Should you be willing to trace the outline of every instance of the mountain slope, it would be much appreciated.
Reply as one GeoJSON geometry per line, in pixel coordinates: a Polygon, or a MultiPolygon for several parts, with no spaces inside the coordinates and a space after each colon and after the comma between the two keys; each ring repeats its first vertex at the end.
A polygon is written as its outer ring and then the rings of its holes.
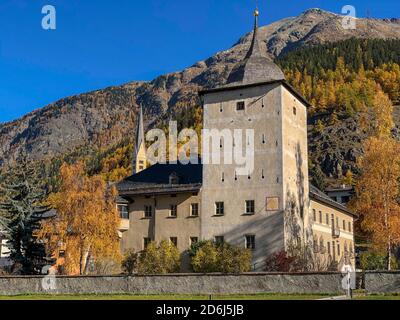
{"type": "MultiPolygon", "coordinates": [[[[124,137],[133,137],[139,105],[143,105],[145,117],[149,126],[164,118],[175,114],[185,106],[193,106],[199,103],[197,93],[199,89],[223,84],[234,64],[242,58],[248,48],[251,36],[251,32],[243,37],[231,49],[221,52],[182,71],[163,75],[150,82],[135,82],[62,99],[44,108],[33,112],[15,121],[0,125],[0,166],[13,163],[21,152],[27,152],[30,159],[39,160],[60,155],[88,144],[94,148],[101,148],[118,143],[124,137]]],[[[266,42],[268,51],[274,57],[301,46],[341,40],[352,37],[373,38],[400,38],[400,20],[357,19],[357,30],[344,30],[341,26],[341,16],[313,8],[296,17],[284,19],[259,29],[266,42]]]]}

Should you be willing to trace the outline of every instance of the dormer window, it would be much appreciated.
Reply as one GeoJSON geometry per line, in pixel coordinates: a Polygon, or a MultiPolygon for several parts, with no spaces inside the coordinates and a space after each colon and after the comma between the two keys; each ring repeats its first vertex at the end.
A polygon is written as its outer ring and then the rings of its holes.
{"type": "Polygon", "coordinates": [[[244,111],[245,109],[245,102],[243,101],[239,101],[241,102],[237,102],[236,109],[238,111],[244,111]]]}
{"type": "Polygon", "coordinates": [[[179,184],[179,178],[178,176],[175,172],[173,173],[169,176],[169,183],[172,184],[179,184]]]}

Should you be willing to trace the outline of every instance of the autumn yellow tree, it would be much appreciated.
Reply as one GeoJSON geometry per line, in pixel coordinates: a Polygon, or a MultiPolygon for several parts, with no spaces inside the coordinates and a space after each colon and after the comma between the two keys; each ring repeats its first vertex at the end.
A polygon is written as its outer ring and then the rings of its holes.
{"type": "Polygon", "coordinates": [[[364,155],[358,161],[358,165],[360,170],[360,174],[356,184],[356,196],[351,205],[354,210],[361,216],[362,221],[361,226],[362,230],[368,232],[371,236],[373,245],[376,249],[386,251],[387,255],[387,268],[391,271],[391,258],[394,246],[400,245],[400,206],[399,202],[400,196],[400,144],[391,137],[391,130],[393,127],[392,110],[393,111],[390,101],[385,94],[378,92],[371,110],[370,125],[370,131],[373,135],[364,142],[364,155]]]}
{"type": "Polygon", "coordinates": [[[61,249],[65,250],[63,268],[67,274],[86,274],[88,270],[88,261],[93,260],[97,263],[104,261],[112,261],[119,262],[120,256],[119,240],[117,231],[120,223],[120,219],[117,211],[115,202],[116,192],[115,188],[108,189],[100,176],[88,177],[84,172],[84,165],[80,163],[74,165],[63,164],[60,170],[60,191],[49,196],[49,203],[57,212],[56,217],[43,223],[38,236],[46,241],[48,253],[55,254],[61,249]]]}
{"type": "Polygon", "coordinates": [[[359,161],[359,166],[361,173],[356,186],[356,199],[353,206],[356,212],[362,216],[361,228],[371,234],[373,244],[376,249],[386,251],[388,256],[387,263],[388,270],[391,270],[391,256],[393,247],[400,244],[400,206],[398,200],[400,196],[399,192],[400,188],[399,182],[400,176],[400,146],[398,142],[389,137],[370,137],[365,144],[365,154],[359,161]]]}

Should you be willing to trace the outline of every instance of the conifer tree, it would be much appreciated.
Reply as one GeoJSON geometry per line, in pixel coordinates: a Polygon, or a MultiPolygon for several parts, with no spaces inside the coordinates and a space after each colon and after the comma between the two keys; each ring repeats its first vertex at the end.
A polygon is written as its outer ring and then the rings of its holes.
{"type": "Polygon", "coordinates": [[[41,203],[45,200],[46,193],[41,186],[39,175],[32,164],[27,161],[26,156],[21,156],[17,166],[11,169],[3,178],[0,187],[0,214],[5,237],[10,251],[10,257],[14,264],[13,268],[14,272],[25,274],[30,274],[39,273],[45,262],[45,252],[43,244],[38,241],[35,234],[40,226],[40,222],[48,208],[41,203]]]}

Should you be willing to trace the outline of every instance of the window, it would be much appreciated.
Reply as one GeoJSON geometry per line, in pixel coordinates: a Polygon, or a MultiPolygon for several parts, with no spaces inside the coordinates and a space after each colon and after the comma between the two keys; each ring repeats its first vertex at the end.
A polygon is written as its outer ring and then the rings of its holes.
{"type": "Polygon", "coordinates": [[[337,247],[337,251],[339,257],[340,255],[340,245],[338,242],[337,247]]]}
{"type": "Polygon", "coordinates": [[[297,111],[296,107],[293,107],[293,115],[297,115],[297,111]]]}
{"type": "Polygon", "coordinates": [[[345,232],[346,228],[346,222],[347,221],[343,220],[343,229],[345,232]]]}
{"type": "Polygon", "coordinates": [[[313,220],[315,223],[317,219],[316,216],[316,211],[317,210],[313,209],[313,220]]]}
{"type": "Polygon", "coordinates": [[[237,111],[241,111],[245,110],[245,102],[243,101],[239,102],[237,102],[236,109],[237,111]]]}
{"type": "Polygon", "coordinates": [[[139,170],[144,170],[144,167],[143,166],[139,166],[139,170]]]}
{"type": "Polygon", "coordinates": [[[348,196],[343,196],[342,199],[342,203],[346,203],[350,201],[350,197],[348,196]]]}
{"type": "Polygon", "coordinates": [[[327,242],[327,245],[328,255],[332,254],[331,253],[331,251],[330,242],[327,242]]]}
{"type": "Polygon", "coordinates": [[[319,211],[319,223],[323,224],[322,223],[322,213],[323,212],[319,211]]]}
{"type": "Polygon", "coordinates": [[[348,231],[351,232],[352,232],[351,223],[352,222],[348,222],[348,231]]]}
{"type": "Polygon", "coordinates": [[[147,218],[151,218],[153,215],[153,210],[152,206],[146,205],[144,211],[144,217],[147,218]]]}
{"type": "Polygon", "coordinates": [[[169,179],[169,183],[172,184],[179,184],[179,179],[178,175],[174,172],[170,174],[169,179]]]}
{"type": "Polygon", "coordinates": [[[170,212],[169,216],[175,218],[177,217],[177,205],[170,205],[170,212]]]}
{"type": "Polygon", "coordinates": [[[198,243],[198,237],[190,237],[190,246],[194,245],[194,244],[198,243]]]}
{"type": "Polygon", "coordinates": [[[146,236],[143,240],[143,249],[146,249],[151,242],[151,239],[147,237],[146,236]]]}
{"type": "Polygon", "coordinates": [[[255,201],[253,200],[246,200],[245,205],[246,203],[246,214],[254,214],[255,212],[255,201]]]}
{"type": "Polygon", "coordinates": [[[139,160],[139,164],[142,164],[143,166],[144,162],[143,160],[139,160]]]}
{"type": "Polygon", "coordinates": [[[177,237],[170,237],[170,243],[174,245],[176,247],[177,247],[178,241],[177,237]]]}
{"type": "Polygon", "coordinates": [[[224,243],[224,236],[215,236],[214,240],[215,244],[220,245],[224,243]]]}
{"type": "Polygon", "coordinates": [[[129,212],[128,205],[118,205],[118,209],[120,216],[121,219],[129,219],[129,212]]]}
{"type": "Polygon", "coordinates": [[[329,227],[330,222],[329,221],[329,215],[330,214],[326,213],[326,223],[329,227]]]}
{"type": "Polygon", "coordinates": [[[315,253],[319,252],[318,251],[318,241],[317,236],[314,236],[313,239],[313,248],[315,253]]]}
{"type": "Polygon", "coordinates": [[[198,217],[199,215],[199,204],[197,203],[192,203],[191,206],[190,216],[194,217],[198,217]]]}
{"type": "Polygon", "coordinates": [[[215,205],[215,215],[221,216],[224,215],[224,202],[216,202],[215,205]]]}
{"type": "Polygon", "coordinates": [[[245,247],[248,249],[254,250],[256,247],[255,239],[255,235],[246,235],[245,238],[245,247]]]}

